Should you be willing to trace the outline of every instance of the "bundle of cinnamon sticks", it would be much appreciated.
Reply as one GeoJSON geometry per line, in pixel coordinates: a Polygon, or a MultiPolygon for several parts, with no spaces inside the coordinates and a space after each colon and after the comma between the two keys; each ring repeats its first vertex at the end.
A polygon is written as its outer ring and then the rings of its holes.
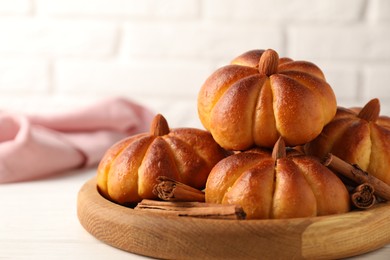
{"type": "Polygon", "coordinates": [[[241,207],[236,205],[218,204],[213,204],[201,202],[191,202],[169,201],[163,201],[151,200],[143,199],[135,208],[135,210],[147,210],[150,212],[155,212],[160,214],[177,216],[182,217],[212,218],[213,219],[245,219],[246,214],[241,207]]]}
{"type": "Polygon", "coordinates": [[[173,179],[169,178],[165,176],[161,176],[157,178],[158,184],[154,186],[153,193],[163,200],[170,201],[190,201],[205,202],[205,193],[188,185],[186,185],[173,179]]]}
{"type": "Polygon", "coordinates": [[[384,182],[370,174],[364,171],[357,165],[348,163],[343,160],[332,154],[328,154],[324,159],[323,164],[338,174],[340,174],[341,179],[345,180],[347,187],[352,184],[354,188],[351,188],[351,201],[354,206],[359,209],[367,209],[375,205],[377,201],[381,200],[390,201],[390,186],[384,182]]]}
{"type": "Polygon", "coordinates": [[[148,200],[143,200],[136,206],[135,210],[147,210],[150,212],[157,212],[161,214],[179,216],[221,219],[245,219],[246,214],[245,213],[241,206],[235,205],[219,204],[205,203],[205,193],[190,186],[164,176],[157,177],[157,183],[154,188],[153,193],[164,201],[148,200]]]}

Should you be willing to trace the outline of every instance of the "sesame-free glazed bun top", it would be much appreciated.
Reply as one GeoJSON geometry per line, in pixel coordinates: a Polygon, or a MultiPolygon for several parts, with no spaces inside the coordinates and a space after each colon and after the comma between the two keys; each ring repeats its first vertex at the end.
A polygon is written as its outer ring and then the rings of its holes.
{"type": "Polygon", "coordinates": [[[277,152],[270,153],[256,148],[232,155],[220,161],[212,170],[207,180],[205,192],[206,202],[213,203],[231,204],[240,205],[245,212],[248,219],[276,219],[319,216],[348,212],[350,208],[350,199],[349,194],[345,186],[339,178],[316,158],[311,156],[307,156],[295,151],[286,155],[284,145],[277,144],[277,152]]]}
{"type": "Polygon", "coordinates": [[[315,64],[305,61],[294,61],[289,58],[280,58],[274,50],[255,50],[249,51],[235,58],[230,64],[215,71],[203,84],[198,95],[198,113],[200,120],[205,128],[210,131],[214,138],[222,147],[232,150],[245,150],[254,145],[272,148],[276,141],[281,136],[288,146],[301,145],[312,140],[319,135],[324,126],[334,117],[337,107],[336,100],[333,90],[326,81],[323,73],[315,64]]]}
{"type": "Polygon", "coordinates": [[[157,183],[156,178],[160,176],[165,176],[199,189],[203,189],[210,171],[215,164],[226,156],[226,151],[219,146],[214,140],[209,132],[194,128],[181,128],[169,129],[167,122],[163,116],[157,115],[154,119],[151,126],[150,133],[144,133],[128,137],[120,141],[107,150],[98,167],[97,180],[97,185],[100,193],[105,197],[113,201],[123,205],[132,205],[144,199],[156,199],[157,197],[153,192],[153,188],[157,183]]]}
{"type": "Polygon", "coordinates": [[[370,101],[362,108],[356,108],[350,109],[339,107],[335,117],[328,125],[324,127],[323,132],[314,140],[304,146],[305,152],[321,158],[325,157],[328,153],[332,153],[347,162],[353,164],[357,164],[360,168],[381,180],[390,185],[390,118],[386,116],[379,116],[380,112],[380,100],[376,98],[370,101]]]}

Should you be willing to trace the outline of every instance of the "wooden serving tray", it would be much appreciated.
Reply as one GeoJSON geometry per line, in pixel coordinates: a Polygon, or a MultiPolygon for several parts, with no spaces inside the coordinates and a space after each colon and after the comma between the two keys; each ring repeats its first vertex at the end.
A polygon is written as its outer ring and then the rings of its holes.
{"type": "Polygon", "coordinates": [[[320,217],[273,220],[223,220],[182,217],[164,216],[154,213],[139,211],[112,203],[101,196],[96,187],[96,178],[92,179],[86,182],[79,192],[77,206],[79,221],[86,230],[98,239],[114,247],[133,253],[157,258],[176,259],[192,258],[197,259],[291,259],[302,258],[331,259],[349,257],[365,253],[382,247],[390,242],[390,203],[382,203],[372,209],[364,211],[356,211],[344,214],[320,217]]]}

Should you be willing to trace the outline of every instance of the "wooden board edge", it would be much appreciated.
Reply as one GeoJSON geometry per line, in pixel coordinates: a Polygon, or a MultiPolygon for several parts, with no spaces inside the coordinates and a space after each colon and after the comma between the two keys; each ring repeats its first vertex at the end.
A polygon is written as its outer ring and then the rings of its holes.
{"type": "Polygon", "coordinates": [[[390,234],[389,215],[390,203],[383,204],[371,210],[321,217],[283,220],[221,220],[186,218],[162,216],[145,212],[138,212],[132,209],[121,206],[104,199],[98,192],[96,186],[96,178],[92,178],[83,185],[78,194],[77,212],[80,223],[86,230],[98,239],[110,245],[132,253],[159,258],[187,258],[189,253],[194,257],[221,259],[228,257],[255,258],[260,256],[272,258],[277,254],[297,258],[315,258],[330,259],[354,256],[372,251],[381,247],[390,242],[390,234]],[[154,234],[152,228],[144,228],[146,223],[154,223],[153,226],[165,225],[170,229],[179,229],[175,231],[171,231],[169,239],[173,242],[165,241],[161,233],[154,234]],[[119,234],[114,234],[106,229],[114,228],[119,234]],[[213,240],[209,243],[204,243],[208,236],[213,240]],[[196,246],[188,248],[192,242],[196,246]],[[217,234],[205,234],[210,231],[217,234]],[[162,242],[156,238],[163,238],[162,242]],[[193,228],[187,230],[188,226],[193,228]],[[124,235],[120,234],[122,230],[124,235]]]}

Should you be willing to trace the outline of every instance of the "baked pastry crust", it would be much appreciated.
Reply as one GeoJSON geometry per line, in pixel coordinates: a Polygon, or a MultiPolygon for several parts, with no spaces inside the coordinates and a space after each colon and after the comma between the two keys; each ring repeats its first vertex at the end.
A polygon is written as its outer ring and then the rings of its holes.
{"type": "Polygon", "coordinates": [[[374,99],[366,104],[364,108],[356,108],[348,109],[343,107],[339,107],[333,120],[326,126],[318,137],[304,146],[305,153],[313,155],[322,158],[331,153],[351,164],[357,164],[360,168],[381,180],[390,185],[390,118],[385,116],[379,116],[379,99],[374,99]],[[369,115],[370,118],[362,118],[361,114],[369,115]],[[361,113],[363,109],[367,110],[368,107],[368,113],[361,113]],[[372,111],[376,111],[373,115],[372,111]]]}
{"type": "Polygon", "coordinates": [[[300,154],[295,152],[286,157],[275,159],[267,152],[255,150],[251,150],[230,156],[220,161],[213,169],[209,175],[205,191],[207,203],[237,204],[243,207],[248,219],[256,219],[309,217],[349,212],[350,207],[349,200],[349,194],[345,186],[337,176],[327,168],[321,164],[317,158],[300,154]]]}
{"type": "Polygon", "coordinates": [[[244,150],[256,145],[262,147],[272,147],[281,135],[288,146],[301,145],[312,140],[319,135],[325,125],[333,119],[337,108],[336,100],[333,90],[326,81],[323,73],[315,64],[305,61],[294,61],[288,58],[280,58],[274,50],[254,50],[245,53],[234,59],[231,64],[223,67],[214,72],[203,84],[198,95],[198,112],[200,120],[206,129],[210,131],[216,141],[225,149],[236,150],[244,150]]]}
{"type": "Polygon", "coordinates": [[[157,197],[153,192],[153,188],[157,183],[156,179],[160,176],[165,176],[176,180],[198,189],[203,189],[210,171],[215,164],[227,155],[226,151],[219,146],[214,140],[209,132],[194,128],[181,128],[169,129],[166,120],[162,127],[158,124],[161,129],[156,131],[152,125],[151,133],[144,133],[129,137],[117,143],[110,148],[103,157],[98,167],[97,183],[100,193],[107,198],[120,204],[133,204],[145,199],[157,199],[157,197]]]}

